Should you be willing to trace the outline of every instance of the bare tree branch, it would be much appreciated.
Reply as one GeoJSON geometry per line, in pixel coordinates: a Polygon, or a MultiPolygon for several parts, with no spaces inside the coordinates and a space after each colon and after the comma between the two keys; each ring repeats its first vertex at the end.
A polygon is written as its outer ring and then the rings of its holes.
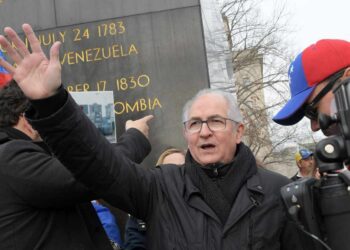
{"type": "MultiPolygon", "coordinates": [[[[223,19],[226,23],[227,27],[227,37],[230,44],[230,50],[232,54],[232,60],[235,82],[235,86],[222,88],[226,91],[235,91],[239,105],[245,118],[246,129],[245,138],[245,142],[264,165],[275,164],[283,161],[282,157],[277,157],[276,153],[286,142],[297,141],[297,137],[296,128],[291,128],[287,130],[278,125],[271,122],[268,114],[285,102],[289,95],[287,72],[291,57],[283,40],[284,34],[290,31],[288,25],[288,15],[284,4],[276,6],[272,14],[268,20],[262,17],[259,5],[262,1],[252,0],[228,0],[223,5],[221,11],[223,19]],[[271,139],[271,132],[274,134],[273,139],[271,139]],[[264,103],[267,98],[268,104],[264,103]]],[[[215,43],[215,38],[211,42],[215,43]]]]}

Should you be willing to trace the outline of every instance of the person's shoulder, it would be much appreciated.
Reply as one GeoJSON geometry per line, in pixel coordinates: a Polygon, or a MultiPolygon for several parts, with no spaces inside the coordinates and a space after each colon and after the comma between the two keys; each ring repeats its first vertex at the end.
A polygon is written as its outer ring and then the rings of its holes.
{"type": "Polygon", "coordinates": [[[182,176],[184,175],[185,168],[184,165],[167,164],[164,164],[157,166],[156,169],[160,169],[162,173],[162,174],[167,175],[182,176]]]}
{"type": "Polygon", "coordinates": [[[38,158],[43,159],[43,155],[45,157],[51,158],[52,156],[47,153],[43,148],[37,145],[33,141],[18,139],[14,139],[0,145],[0,160],[3,171],[11,170],[11,172],[16,171],[17,168],[22,168],[22,166],[26,166],[26,168],[30,168],[33,163],[37,161],[38,158]]]}
{"type": "Polygon", "coordinates": [[[32,141],[19,139],[11,139],[13,140],[8,140],[8,141],[2,144],[0,144],[0,151],[3,152],[9,153],[16,154],[19,152],[26,152],[25,148],[26,149],[32,149],[37,147],[32,141]]]}
{"type": "Polygon", "coordinates": [[[5,132],[1,131],[0,132],[0,145],[5,143],[11,140],[10,136],[5,132]]]}
{"type": "Polygon", "coordinates": [[[13,152],[20,152],[34,153],[44,151],[43,148],[33,141],[29,140],[19,139],[9,140],[4,146],[4,149],[9,150],[13,152]]]}
{"type": "Polygon", "coordinates": [[[290,178],[290,180],[295,181],[299,179],[300,179],[300,178],[297,173],[295,175],[290,178]]]}
{"type": "Polygon", "coordinates": [[[184,181],[184,170],[185,170],[184,166],[181,166],[173,164],[163,164],[165,165],[160,165],[155,168],[154,171],[156,171],[159,176],[160,179],[164,181],[164,184],[168,186],[170,185],[179,186],[183,185],[184,181]]]}
{"type": "Polygon", "coordinates": [[[283,186],[291,182],[291,180],[285,176],[279,173],[269,170],[265,168],[258,168],[258,173],[261,178],[264,182],[269,183],[272,185],[281,186],[283,186]]]}

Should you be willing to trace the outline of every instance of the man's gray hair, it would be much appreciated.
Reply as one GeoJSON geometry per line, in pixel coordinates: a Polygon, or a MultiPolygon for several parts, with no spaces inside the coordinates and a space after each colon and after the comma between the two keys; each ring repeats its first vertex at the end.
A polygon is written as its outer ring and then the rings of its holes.
{"type": "Polygon", "coordinates": [[[200,97],[208,94],[213,95],[217,95],[225,99],[228,105],[228,111],[227,118],[229,118],[233,120],[238,123],[242,123],[243,122],[243,118],[242,116],[235,97],[233,94],[221,90],[215,89],[202,89],[192,98],[188,101],[186,103],[183,108],[182,119],[183,123],[189,119],[189,111],[191,108],[194,102],[200,97]]]}

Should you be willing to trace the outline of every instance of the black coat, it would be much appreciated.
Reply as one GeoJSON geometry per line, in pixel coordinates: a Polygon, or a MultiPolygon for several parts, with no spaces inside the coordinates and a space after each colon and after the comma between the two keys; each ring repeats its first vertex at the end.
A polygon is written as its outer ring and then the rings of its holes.
{"type": "MultiPolygon", "coordinates": [[[[57,155],[74,174],[80,180],[99,194],[110,203],[147,222],[147,249],[157,250],[176,249],[201,250],[225,250],[264,249],[268,250],[281,249],[302,249],[295,238],[296,234],[289,226],[280,196],[280,187],[290,182],[287,178],[280,175],[264,169],[260,169],[243,185],[238,194],[226,223],[222,224],[218,217],[204,201],[199,191],[191,180],[185,168],[180,168],[174,165],[168,165],[152,170],[147,170],[134,163],[121,153],[116,151],[99,133],[73,102],[70,96],[67,102],[56,113],[45,118],[31,121],[35,128],[39,130],[44,136],[57,155]],[[65,136],[69,130],[73,136],[65,136]],[[77,165],[78,161],[84,164],[77,165]]],[[[149,145],[144,141],[140,141],[145,147],[149,145]]]]}
{"type": "Polygon", "coordinates": [[[296,181],[301,178],[303,178],[299,176],[297,172],[295,175],[290,178],[292,181],[296,181]]]}
{"type": "MultiPolygon", "coordinates": [[[[36,143],[20,131],[12,128],[0,129],[0,241],[0,249],[9,250],[31,249],[58,250],[67,249],[71,250],[82,249],[111,249],[111,245],[97,216],[95,211],[89,201],[97,197],[83,185],[77,182],[69,171],[54,157],[50,153],[44,143],[36,143]]],[[[123,137],[129,141],[137,141],[138,133],[128,133],[123,137]]],[[[140,149],[138,157],[132,158],[138,161],[142,160],[146,152],[140,149]]],[[[135,149],[138,144],[130,143],[131,148],[135,149]]]]}

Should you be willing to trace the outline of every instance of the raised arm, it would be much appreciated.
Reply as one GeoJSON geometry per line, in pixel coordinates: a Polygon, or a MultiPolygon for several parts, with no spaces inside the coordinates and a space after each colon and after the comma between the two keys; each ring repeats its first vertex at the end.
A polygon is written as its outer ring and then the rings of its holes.
{"type": "Polygon", "coordinates": [[[153,211],[152,207],[157,201],[157,190],[156,174],[140,167],[135,162],[140,161],[150,150],[150,145],[147,139],[148,133],[148,123],[154,116],[147,116],[141,120],[129,121],[126,128],[133,127],[139,131],[132,130],[119,140],[116,146],[110,144],[102,135],[65,90],[61,88],[61,68],[59,60],[59,49],[60,43],[55,43],[50,50],[50,60],[46,57],[30,25],[24,24],[23,29],[31,47],[31,52],[27,49],[24,43],[12,28],[5,28],[6,37],[0,36],[0,45],[7,50],[9,56],[17,66],[15,67],[2,60],[0,64],[10,72],[26,96],[31,99],[34,108],[26,112],[26,116],[34,128],[38,130],[40,134],[66,168],[70,170],[77,179],[111,204],[137,216],[141,218],[148,216],[148,211],[153,211]],[[15,45],[16,49],[10,47],[11,42],[15,45]]]}

